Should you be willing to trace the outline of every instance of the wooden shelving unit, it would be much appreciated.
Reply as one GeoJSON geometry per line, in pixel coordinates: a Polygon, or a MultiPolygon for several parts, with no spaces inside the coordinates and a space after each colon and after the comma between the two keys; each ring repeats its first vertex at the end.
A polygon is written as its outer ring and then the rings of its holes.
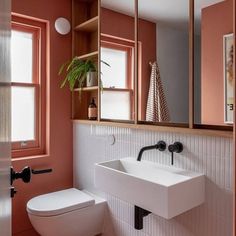
{"type": "MultiPolygon", "coordinates": [[[[135,119],[135,124],[117,122],[113,120],[112,122],[106,121],[100,119],[100,106],[101,108],[100,99],[100,85],[88,88],[76,89],[72,92],[72,118],[75,123],[88,124],[109,125],[113,126],[149,130],[153,131],[154,130],[162,132],[177,132],[187,134],[185,133],[200,135],[218,136],[223,137],[232,138],[232,131],[224,131],[225,127],[205,126],[202,125],[198,126],[193,123],[193,100],[190,95],[190,122],[189,127],[174,127],[174,124],[170,125],[162,124],[158,125],[154,123],[146,124],[141,123],[137,120],[138,114],[137,115],[138,107],[138,98],[137,93],[134,94],[135,98],[135,102],[134,102],[136,114],[135,119]],[[98,109],[98,120],[94,121],[88,120],[88,106],[94,96],[98,109]]],[[[93,60],[99,64],[100,60],[100,23],[101,19],[100,14],[100,0],[72,0],[72,26],[73,30],[72,37],[72,45],[73,57],[77,56],[79,59],[84,60],[89,59],[93,60]]],[[[135,44],[135,79],[135,88],[138,89],[138,80],[137,75],[138,67],[138,20],[135,21],[135,41],[127,41],[135,44]]],[[[190,70],[190,93],[193,94],[193,70],[190,70]]],[[[119,90],[118,88],[105,88],[102,90],[107,91],[119,90]]],[[[193,16],[189,16],[192,20],[190,23],[190,32],[193,27],[193,16]]],[[[136,5],[135,18],[138,19],[138,10],[136,5]]],[[[193,67],[192,58],[190,56],[190,67],[193,67]]],[[[100,67],[98,67],[98,76],[100,76],[100,67]]],[[[193,3],[191,6],[191,13],[193,13],[193,3]]],[[[191,34],[190,35],[190,41],[193,41],[191,34]]],[[[190,43],[190,51],[192,51],[192,46],[190,43]]],[[[108,36],[104,34],[102,37],[108,36]]],[[[97,81],[100,81],[99,77],[97,81]]]]}
{"type": "MultiPolygon", "coordinates": [[[[72,28],[74,29],[72,35],[72,51],[73,57],[77,56],[78,59],[85,60],[89,59],[94,61],[97,64],[99,64],[99,47],[100,43],[99,16],[100,0],[72,0],[72,28]]],[[[77,120],[88,120],[88,107],[92,99],[95,98],[95,101],[98,108],[98,112],[99,114],[100,100],[100,87],[98,83],[98,86],[90,87],[86,87],[79,89],[74,89],[72,96],[72,119],[77,120]]],[[[98,70],[98,76],[100,76],[100,72],[98,70]]]]}

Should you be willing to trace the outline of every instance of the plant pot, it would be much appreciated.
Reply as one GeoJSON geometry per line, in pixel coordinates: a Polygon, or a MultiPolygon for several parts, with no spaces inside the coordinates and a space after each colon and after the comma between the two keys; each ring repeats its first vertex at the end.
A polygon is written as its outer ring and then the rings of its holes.
{"type": "Polygon", "coordinates": [[[88,72],[87,75],[86,81],[86,85],[87,87],[98,86],[98,83],[97,72],[88,72]]]}

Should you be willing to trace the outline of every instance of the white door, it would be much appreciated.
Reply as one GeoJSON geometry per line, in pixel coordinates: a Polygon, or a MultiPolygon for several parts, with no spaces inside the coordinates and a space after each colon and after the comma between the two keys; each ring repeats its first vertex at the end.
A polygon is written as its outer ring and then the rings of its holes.
{"type": "Polygon", "coordinates": [[[10,174],[11,156],[10,133],[11,116],[10,115],[10,103],[11,99],[10,92],[10,23],[11,1],[7,0],[0,0],[0,236],[11,236],[11,209],[10,186],[10,174]]]}

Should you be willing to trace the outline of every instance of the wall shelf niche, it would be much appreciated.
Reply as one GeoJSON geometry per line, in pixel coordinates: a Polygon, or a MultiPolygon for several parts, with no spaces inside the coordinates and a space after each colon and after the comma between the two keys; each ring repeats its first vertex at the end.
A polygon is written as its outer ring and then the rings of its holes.
{"type": "MultiPolygon", "coordinates": [[[[97,65],[99,61],[99,14],[100,0],[72,0],[72,28],[74,29],[72,33],[72,57],[77,56],[78,59],[85,60],[93,60],[97,65]]],[[[99,108],[100,99],[99,96],[100,90],[99,86],[79,88],[75,88],[72,94],[72,119],[79,119],[88,120],[88,107],[93,97],[98,108],[99,108]]],[[[99,77],[99,71],[98,74],[99,77]]]]}

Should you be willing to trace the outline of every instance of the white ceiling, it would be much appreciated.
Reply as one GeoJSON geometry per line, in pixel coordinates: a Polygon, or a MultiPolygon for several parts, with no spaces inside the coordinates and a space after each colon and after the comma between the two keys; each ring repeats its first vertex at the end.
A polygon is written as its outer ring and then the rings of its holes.
{"type": "MultiPolygon", "coordinates": [[[[189,0],[139,0],[139,17],[153,22],[157,22],[167,24],[177,28],[183,29],[187,29],[188,25],[189,7],[189,0]]],[[[102,0],[102,6],[128,15],[134,16],[134,0],[102,0]]],[[[225,1],[223,0],[195,0],[195,16],[197,21],[200,22],[201,14],[201,9],[219,2],[225,1]]]]}

